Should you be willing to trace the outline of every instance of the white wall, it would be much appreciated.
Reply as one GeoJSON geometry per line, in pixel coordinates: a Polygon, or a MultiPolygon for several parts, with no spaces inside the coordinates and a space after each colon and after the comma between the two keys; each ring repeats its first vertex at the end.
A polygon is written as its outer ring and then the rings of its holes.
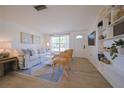
{"type": "Polygon", "coordinates": [[[50,38],[51,38],[49,34],[44,34],[44,46],[49,49],[50,49],[51,46],[49,45],[48,47],[47,44],[48,42],[50,44],[51,43],[50,40],[51,42],[50,38]]]}
{"type": "MultiPolygon", "coordinates": [[[[124,87],[124,73],[123,75],[124,71],[124,56],[120,55],[119,56],[119,57],[114,60],[115,61],[111,60],[111,64],[107,64],[101,63],[99,62],[97,57],[98,51],[98,43],[97,45],[98,38],[96,41],[96,46],[91,46],[87,47],[87,50],[86,48],[88,55],[87,53],[87,57],[90,61],[99,71],[106,79],[113,87],[124,87]]],[[[94,31],[98,31],[97,30],[96,26],[97,22],[96,20],[93,25],[91,27],[87,34],[87,35],[94,31]]],[[[106,43],[110,45],[113,41],[114,40],[111,40],[106,43]]],[[[108,53],[107,57],[110,59],[111,59],[108,53]]],[[[99,36],[96,34],[97,36],[96,38],[99,36]]]]}
{"type": "Polygon", "coordinates": [[[13,48],[22,48],[26,47],[24,48],[35,47],[43,47],[44,45],[44,43],[42,35],[37,32],[38,31],[34,31],[29,28],[27,28],[23,26],[16,23],[7,21],[2,19],[1,21],[0,19],[0,40],[5,41],[10,41],[12,45],[13,48]],[[39,34],[41,38],[41,42],[40,45],[29,44],[25,45],[27,44],[21,44],[20,41],[20,32],[24,32],[32,34],[37,35],[39,36],[39,34]]]}
{"type": "MultiPolygon", "coordinates": [[[[15,48],[22,48],[27,47],[25,48],[32,47],[44,47],[44,39],[42,34],[38,31],[25,26],[25,25],[20,24],[20,23],[17,21],[21,19],[16,19],[17,16],[13,13],[11,13],[11,11],[13,12],[12,10],[10,11],[4,7],[1,6],[0,9],[0,41],[10,41],[12,43],[12,47],[15,48]],[[31,34],[40,36],[41,40],[41,41],[40,45],[29,44],[25,45],[27,44],[21,44],[20,41],[20,32],[25,32],[31,34]],[[12,18],[15,18],[15,20],[12,20],[12,18]]],[[[21,20],[24,21],[25,23],[25,20],[21,20]]],[[[27,19],[26,21],[28,21],[27,19]]]]}

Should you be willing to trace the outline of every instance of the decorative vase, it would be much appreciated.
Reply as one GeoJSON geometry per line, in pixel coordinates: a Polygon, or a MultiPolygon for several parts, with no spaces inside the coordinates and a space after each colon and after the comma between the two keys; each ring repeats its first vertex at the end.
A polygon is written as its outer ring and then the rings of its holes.
{"type": "Polygon", "coordinates": [[[99,36],[99,40],[104,39],[104,37],[105,36],[101,35],[99,36]]]}

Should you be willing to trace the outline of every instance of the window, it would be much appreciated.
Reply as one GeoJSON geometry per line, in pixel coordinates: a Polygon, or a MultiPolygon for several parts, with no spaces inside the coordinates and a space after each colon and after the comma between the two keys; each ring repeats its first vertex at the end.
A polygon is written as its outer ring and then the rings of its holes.
{"type": "Polygon", "coordinates": [[[61,35],[57,36],[52,36],[51,39],[51,49],[54,51],[63,51],[69,48],[69,35],[61,35]]]}

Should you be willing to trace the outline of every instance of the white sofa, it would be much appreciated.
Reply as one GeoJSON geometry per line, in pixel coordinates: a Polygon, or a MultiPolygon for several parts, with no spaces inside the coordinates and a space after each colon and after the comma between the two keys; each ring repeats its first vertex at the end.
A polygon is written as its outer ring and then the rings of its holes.
{"type": "Polygon", "coordinates": [[[47,64],[51,65],[52,63],[52,58],[54,55],[54,53],[50,51],[49,50],[44,48],[45,49],[42,48],[40,49],[34,49],[36,50],[30,49],[21,49],[20,56],[18,56],[19,60],[19,64],[21,69],[27,69],[31,68],[35,66],[37,66],[41,64],[44,64],[49,65],[47,64]]]}

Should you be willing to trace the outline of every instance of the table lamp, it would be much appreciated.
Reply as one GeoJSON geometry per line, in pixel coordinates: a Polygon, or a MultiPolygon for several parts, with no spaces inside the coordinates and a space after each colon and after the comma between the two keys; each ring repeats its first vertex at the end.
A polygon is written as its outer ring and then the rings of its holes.
{"type": "Polygon", "coordinates": [[[11,47],[11,43],[8,41],[0,41],[0,51],[1,57],[8,57],[10,52],[11,47]]]}
{"type": "Polygon", "coordinates": [[[8,41],[0,41],[0,49],[4,51],[2,52],[6,52],[6,50],[11,49],[11,43],[8,41]]]}

